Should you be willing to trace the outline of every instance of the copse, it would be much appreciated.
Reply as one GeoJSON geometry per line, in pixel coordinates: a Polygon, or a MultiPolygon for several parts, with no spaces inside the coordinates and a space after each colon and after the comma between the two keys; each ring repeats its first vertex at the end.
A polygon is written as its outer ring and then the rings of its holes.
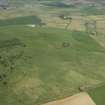
{"type": "Polygon", "coordinates": [[[72,22],[72,20],[73,18],[69,16],[66,16],[62,14],[63,15],[58,16],[63,20],[68,20],[68,22],[66,24],[65,29],[68,29],[70,25],[72,22]]]}

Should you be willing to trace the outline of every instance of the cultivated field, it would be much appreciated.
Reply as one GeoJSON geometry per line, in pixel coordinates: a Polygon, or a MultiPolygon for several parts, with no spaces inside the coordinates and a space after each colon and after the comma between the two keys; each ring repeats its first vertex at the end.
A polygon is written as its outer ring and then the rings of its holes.
{"type": "Polygon", "coordinates": [[[79,94],[72,96],[62,100],[51,102],[50,102],[46,104],[43,105],[96,105],[91,98],[87,93],[79,93],[79,94]]]}

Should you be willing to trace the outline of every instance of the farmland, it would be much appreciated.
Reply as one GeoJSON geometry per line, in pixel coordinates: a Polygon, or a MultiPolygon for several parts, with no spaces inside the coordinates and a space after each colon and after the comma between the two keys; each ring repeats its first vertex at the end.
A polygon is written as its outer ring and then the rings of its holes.
{"type": "Polygon", "coordinates": [[[78,0],[80,2],[75,2],[71,0],[35,0],[17,0],[9,0],[8,5],[4,4],[0,9],[0,101],[1,105],[41,105],[53,101],[65,98],[79,93],[84,91],[85,96],[90,100],[89,95],[97,105],[101,105],[104,103],[104,92],[105,88],[99,86],[105,84],[105,15],[104,0],[97,1],[93,0],[94,1],[78,0]]]}

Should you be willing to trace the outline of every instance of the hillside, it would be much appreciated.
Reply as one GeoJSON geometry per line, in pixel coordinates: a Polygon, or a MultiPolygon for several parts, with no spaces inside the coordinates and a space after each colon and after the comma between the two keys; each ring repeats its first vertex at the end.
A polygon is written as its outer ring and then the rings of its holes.
{"type": "Polygon", "coordinates": [[[94,40],[90,37],[89,37],[87,33],[83,32],[72,32],[58,29],[46,28],[34,28],[26,26],[8,26],[4,27],[1,27],[0,30],[0,86],[0,102],[4,105],[9,105],[13,104],[18,105],[28,105],[33,104],[38,105],[57,99],[69,96],[73,94],[74,93],[79,92],[79,87],[84,86],[93,86],[98,84],[104,81],[105,79],[104,72],[105,62],[105,58],[104,54],[105,50],[94,40]]]}

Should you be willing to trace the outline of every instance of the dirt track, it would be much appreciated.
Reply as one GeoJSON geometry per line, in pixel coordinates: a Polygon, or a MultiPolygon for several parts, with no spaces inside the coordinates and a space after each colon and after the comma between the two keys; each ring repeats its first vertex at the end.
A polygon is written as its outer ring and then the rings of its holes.
{"type": "Polygon", "coordinates": [[[42,104],[45,105],[96,105],[87,93],[83,92],[83,93],[78,94],[71,97],[69,97],[65,99],[57,101],[46,103],[48,104],[42,104]]]}

